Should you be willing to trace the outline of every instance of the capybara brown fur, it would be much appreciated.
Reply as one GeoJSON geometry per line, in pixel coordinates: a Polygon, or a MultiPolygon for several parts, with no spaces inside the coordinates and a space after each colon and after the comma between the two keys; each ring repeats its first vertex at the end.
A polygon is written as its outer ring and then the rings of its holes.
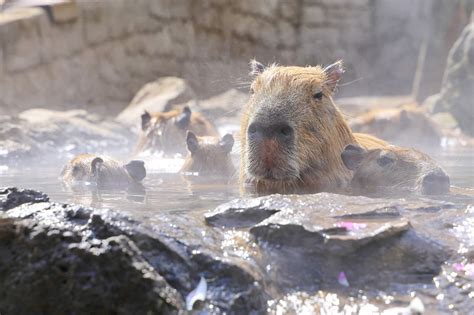
{"type": "Polygon", "coordinates": [[[151,113],[145,112],[141,117],[141,126],[142,130],[135,149],[135,155],[147,150],[159,152],[163,152],[169,155],[179,153],[183,155],[186,153],[186,144],[185,139],[187,129],[199,136],[218,136],[218,133],[214,125],[201,114],[197,112],[192,112],[188,106],[183,107],[166,112],[159,112],[151,113]]]}
{"type": "Polygon", "coordinates": [[[241,124],[241,161],[240,180],[246,186],[251,186],[259,192],[278,192],[282,193],[297,192],[338,191],[351,180],[352,174],[341,161],[340,155],[345,145],[361,143],[365,147],[376,147],[387,144],[377,138],[364,135],[354,135],[332,99],[335,88],[344,71],[341,60],[325,68],[319,66],[297,67],[289,67],[273,65],[267,67],[255,61],[251,61],[251,72],[254,78],[251,86],[251,96],[245,107],[241,124]]]}
{"type": "Polygon", "coordinates": [[[443,169],[439,166],[437,162],[427,155],[414,149],[395,146],[390,145],[382,148],[374,149],[366,149],[358,145],[350,145],[345,147],[341,154],[341,158],[344,164],[348,169],[353,171],[353,177],[349,186],[349,191],[356,194],[384,194],[388,193],[393,194],[412,192],[430,195],[437,194],[445,194],[449,192],[450,186],[450,181],[449,177],[443,169]]]}
{"type": "Polygon", "coordinates": [[[183,166],[181,170],[182,173],[196,173],[200,176],[230,177],[235,174],[235,169],[230,154],[235,141],[232,135],[227,134],[220,139],[217,137],[211,137],[207,136],[201,137],[196,136],[192,131],[188,131],[186,138],[187,148],[189,152],[186,158],[183,166]]]}
{"type": "Polygon", "coordinates": [[[355,132],[367,133],[381,138],[398,145],[420,147],[438,147],[441,143],[441,133],[440,129],[430,117],[421,108],[417,107],[413,104],[409,104],[399,108],[373,109],[353,119],[350,123],[351,129],[355,132]]]}
{"type": "Polygon", "coordinates": [[[66,183],[71,183],[86,182],[95,184],[99,187],[115,187],[139,184],[146,176],[146,170],[144,166],[144,162],[140,160],[133,160],[126,164],[124,164],[109,157],[101,155],[89,154],[80,154],[71,159],[64,167],[61,173],[62,180],[66,183]]]}

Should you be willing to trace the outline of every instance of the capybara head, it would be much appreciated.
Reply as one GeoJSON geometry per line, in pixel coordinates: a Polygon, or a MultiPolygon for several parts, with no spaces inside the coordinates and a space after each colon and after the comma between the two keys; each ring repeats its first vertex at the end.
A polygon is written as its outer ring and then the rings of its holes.
{"type": "Polygon", "coordinates": [[[187,148],[189,152],[181,171],[182,172],[195,172],[201,175],[209,175],[227,177],[233,175],[235,171],[230,154],[235,141],[232,135],[227,134],[220,139],[217,137],[199,137],[189,130],[186,138],[187,148]]]}
{"type": "Polygon", "coordinates": [[[192,112],[188,105],[184,107],[167,112],[150,113],[146,112],[141,116],[141,123],[142,131],[135,152],[137,154],[146,150],[157,151],[161,151],[167,154],[176,154],[174,153],[186,154],[186,149],[185,138],[187,130],[191,130],[201,136],[216,136],[217,132],[214,126],[205,118],[201,114],[192,112]]]}
{"type": "Polygon", "coordinates": [[[416,192],[429,195],[449,193],[450,179],[446,173],[435,161],[425,154],[414,149],[403,148],[395,146],[388,146],[384,148],[367,150],[357,145],[347,145],[341,155],[342,161],[346,167],[354,172],[350,187],[353,192],[364,194],[416,192]]]}
{"type": "Polygon", "coordinates": [[[352,130],[356,132],[368,133],[382,138],[385,140],[401,145],[430,147],[433,146],[439,146],[441,141],[441,135],[439,129],[436,125],[428,116],[424,111],[413,106],[405,106],[401,108],[379,109],[373,110],[361,115],[353,120],[350,125],[352,130]]]}
{"type": "Polygon", "coordinates": [[[254,79],[251,85],[251,96],[246,106],[241,123],[241,179],[248,183],[254,183],[263,188],[268,185],[272,191],[285,192],[308,188],[312,191],[340,186],[350,179],[350,174],[340,160],[340,153],[345,145],[355,142],[351,132],[341,114],[333,102],[332,95],[344,71],[341,60],[325,68],[319,66],[309,67],[287,67],[272,65],[267,67],[255,61],[251,61],[251,70],[254,79]]]}
{"type": "Polygon", "coordinates": [[[77,182],[88,182],[95,183],[99,186],[118,186],[134,184],[138,183],[144,179],[146,175],[146,172],[144,162],[139,160],[134,160],[126,164],[125,165],[109,157],[103,156],[99,156],[92,154],[82,154],[75,157],[66,164],[61,173],[63,181],[70,183],[77,182]]]}

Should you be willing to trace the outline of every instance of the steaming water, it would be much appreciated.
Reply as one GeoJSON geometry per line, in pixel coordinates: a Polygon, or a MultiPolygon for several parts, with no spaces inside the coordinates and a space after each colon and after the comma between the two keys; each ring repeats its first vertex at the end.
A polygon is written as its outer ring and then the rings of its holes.
{"type": "MultiPolygon", "coordinates": [[[[153,213],[160,212],[181,212],[183,216],[195,211],[200,212],[211,209],[224,202],[239,197],[239,190],[236,183],[226,185],[209,183],[205,184],[194,183],[175,173],[179,168],[182,160],[163,159],[147,165],[148,174],[144,182],[144,191],[128,192],[124,190],[103,190],[99,191],[86,187],[77,187],[77,189],[71,189],[63,185],[58,178],[62,167],[61,162],[53,166],[37,168],[33,165],[27,167],[12,169],[0,166],[0,186],[14,186],[39,190],[48,194],[53,201],[69,203],[80,203],[88,206],[109,208],[140,216],[140,215],[149,216],[153,213]]],[[[450,176],[452,185],[462,187],[474,187],[474,147],[457,147],[430,153],[445,169],[450,176]]]]}

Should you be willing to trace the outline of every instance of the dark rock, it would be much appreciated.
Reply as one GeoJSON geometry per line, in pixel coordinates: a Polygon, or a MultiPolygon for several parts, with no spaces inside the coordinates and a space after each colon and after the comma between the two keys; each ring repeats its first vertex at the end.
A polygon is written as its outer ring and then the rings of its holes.
{"type": "Polygon", "coordinates": [[[237,257],[224,257],[219,246],[203,246],[201,237],[189,234],[189,238],[182,237],[171,229],[158,229],[154,226],[137,222],[110,210],[99,210],[78,206],[48,202],[45,195],[31,191],[8,188],[0,192],[0,211],[0,256],[0,312],[7,314],[146,314],[161,314],[176,313],[184,308],[184,298],[197,284],[201,275],[207,280],[208,288],[206,301],[202,307],[219,312],[242,313],[261,312],[265,309],[266,297],[260,286],[261,280],[257,270],[237,257]]]}
{"type": "Polygon", "coordinates": [[[339,272],[345,272],[352,287],[370,286],[380,288],[389,287],[395,283],[410,283],[429,282],[440,270],[440,266],[451,254],[442,242],[427,236],[413,228],[404,214],[411,212],[431,213],[436,208],[440,210],[450,206],[440,202],[420,200],[415,201],[374,199],[323,193],[312,195],[273,195],[252,199],[236,200],[218,207],[215,212],[209,213],[206,217],[207,223],[218,226],[231,227],[251,226],[250,231],[259,245],[262,253],[262,262],[270,271],[268,275],[280,287],[287,288],[328,289],[340,287],[337,281],[339,272]]]}
{"type": "Polygon", "coordinates": [[[0,210],[6,211],[26,203],[30,203],[45,202],[49,201],[49,197],[46,194],[32,190],[26,189],[19,189],[15,187],[10,188],[0,188],[0,210]]]}
{"type": "Polygon", "coordinates": [[[457,121],[462,131],[470,136],[474,136],[474,102],[474,24],[470,23],[466,27],[452,48],[449,54],[443,80],[442,89],[434,107],[434,111],[449,111],[457,121]]]}

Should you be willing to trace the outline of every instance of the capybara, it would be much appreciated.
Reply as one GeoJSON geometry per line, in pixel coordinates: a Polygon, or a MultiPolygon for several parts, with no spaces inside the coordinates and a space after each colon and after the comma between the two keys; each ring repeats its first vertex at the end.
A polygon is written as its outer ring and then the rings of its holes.
{"type": "Polygon", "coordinates": [[[165,154],[172,155],[178,153],[184,155],[186,152],[186,145],[185,141],[186,131],[189,130],[200,136],[218,136],[218,132],[212,123],[205,118],[202,114],[196,112],[192,112],[188,105],[184,107],[166,112],[161,112],[151,113],[145,112],[141,117],[141,125],[142,129],[135,151],[135,155],[147,150],[164,152],[165,154]]]}
{"type": "Polygon", "coordinates": [[[230,155],[235,140],[231,134],[227,134],[220,139],[217,137],[211,137],[207,136],[201,137],[196,136],[192,131],[188,131],[186,138],[187,148],[189,152],[186,158],[183,166],[181,170],[182,173],[196,173],[200,176],[207,176],[230,177],[236,172],[230,155]]]}
{"type": "Polygon", "coordinates": [[[331,97],[344,71],[342,61],[337,62],[325,68],[319,66],[297,67],[288,67],[273,65],[266,67],[260,63],[251,61],[251,72],[254,78],[251,86],[251,96],[245,107],[241,125],[241,161],[240,180],[244,185],[256,188],[257,192],[278,192],[282,193],[297,192],[337,191],[346,185],[352,178],[352,173],[345,167],[340,158],[340,154],[346,145],[360,143],[365,147],[370,148],[386,145],[384,141],[365,135],[354,135],[331,97]]]}
{"type": "Polygon", "coordinates": [[[349,191],[356,194],[374,194],[387,193],[394,194],[412,192],[416,192],[428,195],[448,193],[450,188],[450,181],[449,177],[446,173],[432,158],[425,154],[414,149],[395,146],[390,145],[383,148],[373,149],[368,150],[358,145],[351,144],[346,146],[341,154],[341,158],[344,164],[348,169],[353,171],[353,177],[349,186],[349,191]]]}
{"type": "Polygon", "coordinates": [[[91,154],[81,154],[76,156],[66,164],[61,173],[62,180],[67,183],[86,182],[93,183],[100,187],[115,187],[139,184],[146,177],[146,171],[143,160],[133,160],[126,164],[123,164],[107,156],[91,154]]]}
{"type": "Polygon", "coordinates": [[[441,145],[441,132],[439,127],[435,123],[421,108],[417,108],[413,104],[397,108],[375,109],[367,112],[353,119],[350,123],[351,131],[371,134],[398,145],[420,147],[437,147],[441,145]]]}

